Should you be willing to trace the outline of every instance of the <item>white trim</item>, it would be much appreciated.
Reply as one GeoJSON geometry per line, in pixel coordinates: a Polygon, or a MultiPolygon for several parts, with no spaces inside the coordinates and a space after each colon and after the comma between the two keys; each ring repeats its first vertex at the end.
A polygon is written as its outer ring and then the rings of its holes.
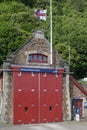
{"type": "Polygon", "coordinates": [[[52,0],[50,0],[50,64],[52,64],[52,0]]]}

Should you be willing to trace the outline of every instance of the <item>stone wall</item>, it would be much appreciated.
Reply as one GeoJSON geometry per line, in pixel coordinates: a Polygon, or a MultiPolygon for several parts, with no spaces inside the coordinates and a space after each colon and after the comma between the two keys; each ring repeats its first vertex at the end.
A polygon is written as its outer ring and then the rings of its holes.
{"type": "Polygon", "coordinates": [[[82,99],[83,100],[82,105],[82,111],[83,115],[81,116],[86,117],[87,117],[87,108],[84,108],[84,102],[87,102],[87,95],[82,92],[71,80],[70,85],[70,96],[71,100],[74,98],[78,99],[82,99]]]}
{"type": "Polygon", "coordinates": [[[1,96],[3,84],[3,77],[1,73],[0,78],[0,103],[1,101],[1,96]]]}
{"type": "Polygon", "coordinates": [[[61,56],[58,54],[58,52],[53,49],[52,52],[52,56],[53,62],[51,66],[50,63],[50,44],[46,38],[45,37],[43,32],[36,31],[34,34],[34,36],[21,47],[14,53],[14,55],[10,60],[12,64],[20,65],[27,66],[25,65],[30,66],[45,66],[43,67],[47,66],[60,67],[64,67],[65,63],[61,56]],[[29,54],[36,54],[34,53],[39,53],[47,56],[48,58],[48,63],[37,63],[39,64],[35,63],[31,63],[31,61],[29,64],[28,58],[29,54]],[[40,33],[39,34],[39,35],[36,34],[40,33]]]}
{"type": "Polygon", "coordinates": [[[63,81],[63,109],[62,107],[63,111],[63,120],[67,120],[68,116],[69,118],[68,112],[68,108],[67,99],[68,101],[67,96],[66,84],[66,80],[64,76],[63,81]]]}
{"type": "Polygon", "coordinates": [[[1,121],[4,123],[12,123],[13,119],[13,83],[12,72],[9,71],[9,63],[4,62],[3,69],[7,69],[8,70],[3,71],[3,87],[2,92],[1,103],[2,101],[1,106],[1,121]]]}
{"type": "Polygon", "coordinates": [[[77,88],[75,84],[73,84],[72,80],[70,83],[70,98],[72,99],[74,97],[78,98],[78,97],[82,98],[83,97],[87,97],[78,87],[77,88]]]}
{"type": "MultiPolygon", "coordinates": [[[[1,103],[1,98],[3,85],[3,76],[4,75],[0,74],[0,105],[1,103]]],[[[1,105],[0,107],[0,118],[1,116],[1,105]]]]}
{"type": "MultiPolygon", "coordinates": [[[[43,38],[42,40],[38,39],[32,39],[30,43],[29,43],[25,44],[25,46],[15,54],[15,64],[26,65],[32,65],[32,63],[29,63],[28,60],[28,55],[34,53],[32,54],[36,53],[40,53],[48,56],[49,57],[49,46],[46,44],[47,45],[43,44],[43,38]],[[31,44],[32,41],[34,43],[31,44]]],[[[49,62],[49,58],[48,59],[48,64],[49,62]]]]}

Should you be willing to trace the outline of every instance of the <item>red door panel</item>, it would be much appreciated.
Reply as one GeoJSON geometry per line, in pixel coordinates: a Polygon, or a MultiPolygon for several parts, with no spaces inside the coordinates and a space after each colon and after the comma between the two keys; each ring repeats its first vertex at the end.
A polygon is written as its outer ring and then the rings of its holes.
{"type": "Polygon", "coordinates": [[[22,117],[21,113],[21,109],[22,105],[21,105],[19,96],[21,96],[21,92],[20,94],[21,90],[19,90],[20,82],[20,77],[18,76],[18,72],[15,72],[14,75],[14,124],[18,124],[22,122],[21,117],[22,117]],[[20,118],[19,116],[20,114],[20,118]]]}
{"type": "Polygon", "coordinates": [[[21,73],[21,74],[19,77],[17,72],[15,75],[14,73],[14,90],[15,88],[14,95],[14,124],[23,124],[21,123],[25,124],[38,122],[38,90],[37,92],[38,88],[37,90],[38,84],[37,85],[38,81],[38,76],[36,75],[32,76],[32,73],[21,73]]]}
{"type": "Polygon", "coordinates": [[[47,74],[45,72],[44,74],[40,74],[40,116],[39,114],[40,118],[40,122],[47,122],[47,118],[46,120],[47,114],[47,101],[46,96],[47,94],[46,81],[47,74]]]}
{"type": "Polygon", "coordinates": [[[31,89],[32,93],[32,105],[31,103],[32,109],[32,116],[31,123],[38,123],[38,119],[39,121],[38,116],[38,73],[33,73],[32,76],[32,91],[31,89]]]}
{"type": "Polygon", "coordinates": [[[46,73],[42,73],[24,72],[21,73],[17,72],[12,73],[14,74],[14,124],[22,124],[47,122],[55,122],[62,121],[62,77],[59,73],[59,75],[46,73]]]}
{"type": "Polygon", "coordinates": [[[61,95],[62,90],[58,87],[60,87],[60,82],[59,84],[60,80],[59,82],[60,79],[58,79],[58,75],[52,74],[41,74],[40,83],[41,83],[40,86],[40,92],[41,90],[40,97],[40,116],[41,122],[55,122],[53,121],[57,122],[62,120],[62,103],[59,102],[62,101],[62,93],[61,95]]]}

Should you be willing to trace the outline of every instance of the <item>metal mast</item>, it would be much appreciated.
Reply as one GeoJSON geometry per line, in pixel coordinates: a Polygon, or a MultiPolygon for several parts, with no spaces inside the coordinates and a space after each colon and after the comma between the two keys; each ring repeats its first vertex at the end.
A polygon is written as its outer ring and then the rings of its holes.
{"type": "Polygon", "coordinates": [[[50,64],[52,64],[52,0],[50,0],[50,64]]]}

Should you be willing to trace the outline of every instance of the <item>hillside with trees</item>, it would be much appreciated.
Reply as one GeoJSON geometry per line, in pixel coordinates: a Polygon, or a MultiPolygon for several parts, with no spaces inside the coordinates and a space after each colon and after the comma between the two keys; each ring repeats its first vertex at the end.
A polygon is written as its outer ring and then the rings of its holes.
{"type": "MultiPolygon", "coordinates": [[[[53,46],[62,56],[65,59],[66,63],[69,63],[69,48],[70,50],[70,67],[71,71],[76,78],[80,78],[87,77],[87,0],[52,0],[52,4],[53,6],[52,10],[53,14],[53,46]]],[[[40,29],[44,30],[46,36],[49,41],[50,39],[50,0],[0,0],[0,64],[2,64],[3,60],[18,48],[31,37],[34,30],[40,29]],[[37,19],[34,15],[34,10],[37,9],[47,9],[47,19],[48,20],[44,21],[37,19]]]]}

